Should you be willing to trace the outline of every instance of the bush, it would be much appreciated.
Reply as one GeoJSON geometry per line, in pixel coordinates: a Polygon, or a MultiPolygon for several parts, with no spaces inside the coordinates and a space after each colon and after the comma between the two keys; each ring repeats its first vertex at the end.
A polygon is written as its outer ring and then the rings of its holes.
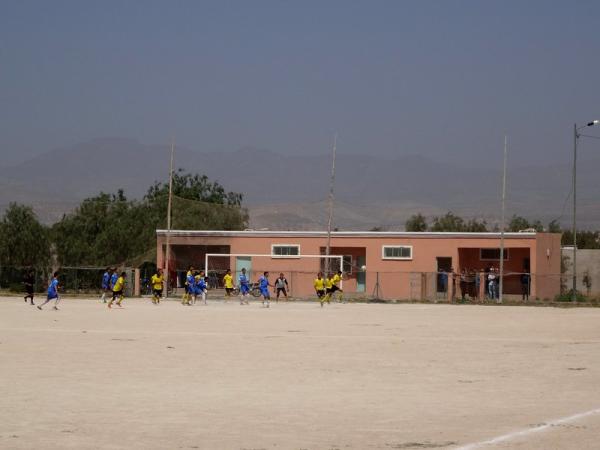
{"type": "MultiPolygon", "coordinates": [[[[557,295],[554,300],[558,302],[571,302],[572,300],[572,295],[573,291],[572,289],[564,293],[557,295]]],[[[586,302],[587,300],[578,290],[576,293],[576,301],[579,302],[586,302]]]]}

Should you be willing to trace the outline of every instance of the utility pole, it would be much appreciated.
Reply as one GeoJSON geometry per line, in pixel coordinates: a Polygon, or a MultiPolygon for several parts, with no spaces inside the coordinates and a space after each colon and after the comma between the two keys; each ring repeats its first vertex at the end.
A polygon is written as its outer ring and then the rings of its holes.
{"type": "Polygon", "coordinates": [[[576,219],[576,174],[577,152],[578,130],[576,123],[574,126],[574,146],[573,163],[572,174],[573,206],[572,230],[573,240],[573,267],[572,290],[572,301],[576,303],[577,299],[576,291],[577,285],[577,243],[576,236],[577,238],[576,219]]]}
{"type": "Polygon", "coordinates": [[[172,199],[173,171],[174,151],[175,147],[173,139],[171,142],[170,156],[169,177],[169,192],[168,197],[167,220],[166,250],[165,259],[165,270],[166,292],[165,296],[168,296],[170,277],[169,269],[170,257],[170,245],[171,223],[172,199]]]}
{"type": "MultiPolygon", "coordinates": [[[[331,237],[333,216],[334,202],[334,193],[335,171],[336,152],[337,140],[337,131],[334,135],[334,138],[332,152],[332,158],[331,177],[330,182],[329,203],[329,207],[328,224],[327,233],[326,256],[328,257],[330,256],[331,248],[331,237]]],[[[326,277],[330,272],[330,258],[326,258],[326,277]]],[[[341,266],[339,270],[344,270],[341,266]]]]}
{"type": "Polygon", "coordinates": [[[503,302],[503,295],[504,273],[504,248],[505,212],[506,188],[507,155],[507,137],[505,134],[504,145],[503,172],[502,193],[501,221],[501,235],[500,258],[500,269],[499,292],[499,297],[498,302],[501,303],[503,302]]]}

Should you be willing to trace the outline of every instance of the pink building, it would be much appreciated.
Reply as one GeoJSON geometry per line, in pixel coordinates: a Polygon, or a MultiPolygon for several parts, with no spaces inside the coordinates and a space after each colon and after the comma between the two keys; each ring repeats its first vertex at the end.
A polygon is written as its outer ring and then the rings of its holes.
{"type": "MultiPolygon", "coordinates": [[[[499,267],[500,233],[368,232],[332,232],[331,254],[344,256],[344,291],[352,295],[369,297],[375,296],[386,299],[417,299],[460,296],[460,274],[462,270],[481,272],[487,269],[499,267]],[[456,276],[441,274],[453,270],[456,276]]],[[[183,271],[190,265],[204,270],[206,253],[236,254],[228,257],[209,257],[208,272],[219,272],[227,268],[237,273],[245,266],[254,281],[264,271],[269,271],[273,280],[281,272],[285,273],[295,297],[313,295],[312,279],[323,266],[323,259],[301,256],[325,254],[326,232],[285,231],[175,231],[170,232],[170,271],[183,271]]],[[[504,272],[504,293],[508,295],[521,295],[521,272],[531,273],[530,294],[532,298],[551,299],[560,292],[560,233],[505,233],[504,272]]],[[[164,268],[167,231],[157,230],[157,265],[164,268]]],[[[481,275],[470,279],[476,289],[476,295],[482,295],[485,289],[485,276],[481,275]]]]}

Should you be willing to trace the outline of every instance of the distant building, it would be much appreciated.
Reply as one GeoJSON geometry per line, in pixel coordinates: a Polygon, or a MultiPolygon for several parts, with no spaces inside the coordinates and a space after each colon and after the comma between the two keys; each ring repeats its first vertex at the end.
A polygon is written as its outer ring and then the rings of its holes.
{"type": "MultiPolygon", "coordinates": [[[[452,270],[458,275],[462,269],[482,271],[490,267],[499,268],[500,244],[500,233],[370,232],[342,232],[332,232],[331,255],[344,255],[344,290],[349,293],[371,296],[376,289],[379,296],[388,299],[429,298],[441,290],[439,272],[452,270]]],[[[206,253],[236,254],[240,255],[219,258],[211,257],[208,269],[217,271],[228,268],[237,273],[244,266],[255,280],[264,271],[270,271],[274,279],[282,271],[291,280],[293,295],[304,296],[313,294],[312,281],[324,263],[317,258],[302,258],[301,255],[319,255],[325,253],[327,233],[319,231],[248,231],[170,231],[170,271],[183,270],[189,265],[204,269],[206,253]],[[242,256],[247,254],[268,256],[242,256]]],[[[505,274],[504,293],[521,295],[520,272],[531,273],[531,298],[549,299],[560,293],[561,263],[560,234],[527,232],[505,233],[505,274]]],[[[157,230],[157,264],[162,268],[165,263],[166,230],[157,230]]],[[[448,289],[458,291],[458,282],[453,283],[450,275],[448,289]]]]}

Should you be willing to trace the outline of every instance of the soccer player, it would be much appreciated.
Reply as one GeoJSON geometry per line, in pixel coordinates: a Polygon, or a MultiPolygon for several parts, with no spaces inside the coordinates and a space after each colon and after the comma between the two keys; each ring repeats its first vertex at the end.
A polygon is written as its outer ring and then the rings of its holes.
{"type": "Polygon", "coordinates": [[[330,273],[324,280],[325,288],[325,295],[323,298],[323,302],[327,302],[329,305],[333,292],[334,292],[333,287],[333,274],[330,273]]]}
{"type": "Polygon", "coordinates": [[[242,268],[238,279],[240,290],[240,305],[249,304],[248,299],[250,291],[249,283],[249,279],[246,273],[246,269],[242,268]]]}
{"type": "Polygon", "coordinates": [[[109,290],[112,295],[113,289],[118,279],[117,269],[116,267],[111,269],[111,274],[109,286],[109,290]]]}
{"type": "Polygon", "coordinates": [[[332,281],[332,296],[337,290],[339,293],[338,299],[337,301],[339,302],[346,303],[346,302],[343,297],[343,291],[339,286],[340,283],[343,278],[343,274],[341,270],[337,270],[339,271],[333,276],[332,281]]]}
{"type": "Polygon", "coordinates": [[[234,288],[233,282],[233,278],[231,274],[231,270],[229,268],[223,278],[223,281],[226,293],[226,297],[230,297],[232,292],[234,288]]]}
{"type": "Polygon", "coordinates": [[[182,305],[190,305],[191,298],[193,294],[193,290],[194,278],[193,273],[194,269],[193,266],[189,266],[186,274],[186,278],[184,284],[184,293],[182,297],[182,305]]]}
{"type": "Polygon", "coordinates": [[[59,295],[58,294],[59,283],[58,278],[59,273],[54,271],[53,277],[48,287],[47,292],[47,299],[42,305],[38,305],[37,308],[41,311],[43,306],[52,300],[55,300],[55,303],[53,307],[54,310],[58,310],[59,295]]]}
{"type": "Polygon", "coordinates": [[[198,276],[196,278],[197,288],[205,305],[207,304],[207,285],[206,281],[205,272],[204,271],[200,271],[198,276]]]}
{"type": "Polygon", "coordinates": [[[319,272],[316,279],[314,280],[313,285],[315,289],[317,297],[318,297],[321,304],[321,307],[323,307],[324,298],[325,296],[325,279],[324,281],[322,272],[319,272]]]}
{"type": "Polygon", "coordinates": [[[29,297],[32,305],[35,305],[34,300],[34,290],[35,278],[33,269],[28,269],[25,274],[23,283],[24,282],[26,294],[24,297],[24,301],[26,302],[29,297]]]}
{"type": "Polygon", "coordinates": [[[287,302],[288,297],[287,292],[289,288],[288,282],[283,273],[280,273],[278,278],[277,278],[275,282],[276,294],[276,302],[278,302],[281,293],[282,294],[283,294],[287,302]]]}
{"type": "Polygon", "coordinates": [[[101,302],[105,303],[107,302],[106,298],[106,294],[111,291],[111,281],[112,269],[108,267],[107,267],[102,277],[101,286],[101,287],[103,291],[101,298],[101,302]]]}
{"type": "Polygon", "coordinates": [[[153,295],[152,300],[153,304],[159,304],[162,296],[163,290],[164,278],[162,270],[163,269],[157,268],[156,274],[151,277],[151,282],[153,290],[153,295]]]}
{"type": "Polygon", "coordinates": [[[263,298],[263,307],[265,307],[269,308],[270,306],[270,301],[269,286],[272,286],[269,284],[268,275],[269,277],[269,272],[265,272],[262,274],[264,275],[259,278],[259,286],[261,294],[263,298]]]}
{"type": "Polygon", "coordinates": [[[125,294],[123,292],[126,281],[125,282],[126,272],[122,272],[120,276],[118,277],[116,282],[112,288],[113,292],[111,300],[108,303],[108,308],[112,308],[112,305],[115,300],[117,300],[116,304],[120,307],[125,294]]]}

